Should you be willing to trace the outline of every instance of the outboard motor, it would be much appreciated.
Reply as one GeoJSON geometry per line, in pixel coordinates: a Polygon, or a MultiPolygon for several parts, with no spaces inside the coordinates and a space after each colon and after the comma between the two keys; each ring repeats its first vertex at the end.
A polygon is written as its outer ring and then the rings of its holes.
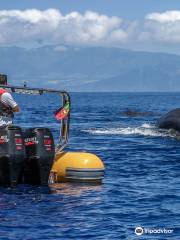
{"type": "Polygon", "coordinates": [[[48,183],[49,174],[53,163],[55,152],[53,137],[49,129],[47,128],[29,128],[31,129],[27,129],[24,133],[24,137],[26,153],[25,167],[24,172],[24,183],[35,185],[47,185],[48,183]]]}
{"type": "Polygon", "coordinates": [[[8,127],[0,128],[0,185],[2,185],[6,187],[12,187],[16,185],[19,182],[22,175],[23,167],[24,166],[25,152],[24,142],[22,134],[21,128],[14,126],[6,126],[8,127]]]}

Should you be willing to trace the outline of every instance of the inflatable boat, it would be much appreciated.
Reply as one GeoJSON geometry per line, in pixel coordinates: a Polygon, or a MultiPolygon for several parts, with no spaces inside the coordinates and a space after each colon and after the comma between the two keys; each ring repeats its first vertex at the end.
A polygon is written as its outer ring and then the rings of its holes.
{"type": "Polygon", "coordinates": [[[44,185],[70,181],[93,182],[101,182],[104,177],[104,172],[105,168],[101,159],[97,156],[91,153],[83,152],[66,152],[65,149],[68,143],[69,135],[70,113],[71,103],[69,94],[65,91],[39,88],[30,88],[26,86],[21,87],[8,85],[0,85],[0,87],[11,93],[24,94],[34,94],[38,95],[51,94],[55,94],[59,96],[61,101],[59,112],[56,112],[59,118],[60,128],[60,132],[58,142],[55,147],[53,136],[49,128],[37,127],[23,129],[19,126],[9,126],[0,129],[0,185],[5,186],[15,186],[18,184],[44,185]]]}

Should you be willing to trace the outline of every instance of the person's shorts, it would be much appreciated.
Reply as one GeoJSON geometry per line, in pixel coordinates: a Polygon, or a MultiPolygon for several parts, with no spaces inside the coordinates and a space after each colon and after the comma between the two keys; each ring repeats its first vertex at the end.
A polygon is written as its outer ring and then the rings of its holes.
{"type": "Polygon", "coordinates": [[[10,125],[13,123],[12,118],[3,116],[0,116],[0,127],[2,127],[10,125]]]}

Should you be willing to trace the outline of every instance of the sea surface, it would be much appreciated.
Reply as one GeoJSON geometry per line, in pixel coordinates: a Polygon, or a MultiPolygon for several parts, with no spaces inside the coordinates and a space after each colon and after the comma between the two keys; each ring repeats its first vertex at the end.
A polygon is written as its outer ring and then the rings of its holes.
{"type": "MultiPolygon", "coordinates": [[[[0,188],[0,240],[30,240],[83,239],[105,240],[122,239],[164,239],[180,239],[180,137],[176,132],[160,130],[156,127],[156,121],[165,113],[180,106],[180,93],[71,93],[72,106],[69,144],[67,150],[78,151],[85,151],[97,154],[103,161],[106,168],[105,177],[101,185],[67,183],[63,184],[57,184],[50,189],[46,187],[34,187],[21,185],[14,189],[6,189],[0,188]],[[166,234],[150,233],[137,236],[134,231],[137,226],[148,229],[172,230],[172,233],[166,234]]],[[[24,127],[46,126],[52,130],[56,142],[58,138],[59,124],[53,117],[53,111],[59,107],[59,98],[53,95],[35,96],[14,95],[21,108],[21,113],[15,115],[15,124],[24,127]]]]}

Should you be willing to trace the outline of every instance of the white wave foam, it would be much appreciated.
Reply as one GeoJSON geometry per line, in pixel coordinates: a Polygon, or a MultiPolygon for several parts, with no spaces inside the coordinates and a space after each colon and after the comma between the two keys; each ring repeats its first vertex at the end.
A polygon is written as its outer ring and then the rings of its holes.
{"type": "Polygon", "coordinates": [[[163,137],[175,137],[174,133],[170,132],[171,131],[160,130],[154,126],[146,123],[145,123],[138,127],[128,127],[110,128],[101,128],[82,130],[85,132],[95,135],[138,135],[144,136],[163,137]]]}

